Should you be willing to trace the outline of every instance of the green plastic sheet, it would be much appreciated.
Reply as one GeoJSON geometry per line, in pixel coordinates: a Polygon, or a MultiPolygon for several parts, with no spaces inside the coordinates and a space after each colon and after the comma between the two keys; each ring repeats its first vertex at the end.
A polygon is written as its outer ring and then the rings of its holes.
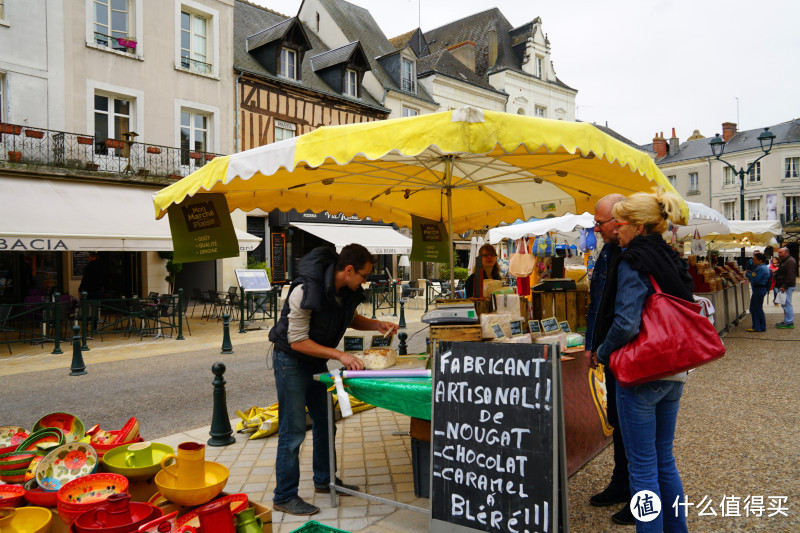
{"type": "MultiPolygon", "coordinates": [[[[432,378],[383,378],[379,379],[357,378],[343,379],[345,390],[354,397],[366,403],[410,416],[427,420],[431,419],[432,378]]],[[[322,375],[319,380],[329,387],[333,385],[333,380],[330,375],[322,375]]]]}

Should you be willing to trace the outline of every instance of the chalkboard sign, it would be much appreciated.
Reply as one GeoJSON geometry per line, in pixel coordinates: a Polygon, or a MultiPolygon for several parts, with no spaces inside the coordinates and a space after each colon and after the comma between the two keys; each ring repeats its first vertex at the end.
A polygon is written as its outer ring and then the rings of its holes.
{"type": "Polygon", "coordinates": [[[89,252],[77,251],[72,253],[72,279],[82,279],[85,269],[85,268],[89,261],[89,252]]]}
{"type": "Polygon", "coordinates": [[[560,330],[568,334],[571,330],[568,321],[561,321],[563,322],[559,322],[560,330]]]}
{"type": "Polygon", "coordinates": [[[523,334],[522,325],[522,321],[520,320],[511,320],[510,323],[511,332],[512,336],[514,336],[523,334]]]}
{"type": "Polygon", "coordinates": [[[345,336],[343,340],[344,344],[344,352],[364,352],[364,337],[350,336],[345,336]]]}
{"type": "Polygon", "coordinates": [[[560,530],[562,498],[567,489],[559,490],[562,455],[559,440],[562,413],[559,383],[559,359],[547,356],[547,346],[495,343],[442,342],[433,374],[431,533],[450,531],[474,531],[509,532],[515,531],[556,532],[560,530]]]}
{"type": "Polygon", "coordinates": [[[541,326],[539,321],[537,320],[529,320],[528,323],[530,332],[533,334],[537,334],[541,333],[541,326]]]}
{"type": "Polygon", "coordinates": [[[271,289],[266,270],[262,269],[235,269],[235,273],[240,287],[242,287],[245,292],[260,291],[267,291],[271,289]]]}
{"type": "Polygon", "coordinates": [[[500,325],[498,324],[492,324],[491,327],[495,337],[499,339],[505,337],[505,335],[500,325]]]}
{"type": "Polygon", "coordinates": [[[388,335],[385,337],[382,335],[374,335],[371,339],[370,348],[387,348],[391,347],[391,344],[393,339],[393,335],[388,335]]]}
{"type": "Polygon", "coordinates": [[[545,333],[549,333],[561,330],[559,324],[555,317],[550,317],[552,318],[542,319],[541,322],[542,328],[545,333]]]}
{"type": "Polygon", "coordinates": [[[286,251],[285,233],[271,233],[271,247],[272,275],[273,283],[282,283],[286,282],[286,251]]]}

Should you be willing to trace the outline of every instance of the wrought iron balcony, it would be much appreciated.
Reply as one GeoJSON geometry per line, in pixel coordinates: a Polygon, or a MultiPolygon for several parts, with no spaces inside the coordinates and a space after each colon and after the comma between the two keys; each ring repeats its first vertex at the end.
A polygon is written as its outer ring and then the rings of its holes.
{"type": "Polygon", "coordinates": [[[800,226],[800,212],[796,212],[792,213],[780,213],[780,221],[782,226],[800,226]]]}
{"type": "Polygon", "coordinates": [[[212,74],[212,65],[209,63],[183,56],[181,58],[181,67],[184,69],[203,74],[212,74]]]}
{"type": "Polygon", "coordinates": [[[0,123],[0,166],[22,168],[37,166],[56,167],[69,170],[103,174],[150,176],[174,179],[181,179],[221,154],[194,150],[184,147],[179,148],[115,139],[111,139],[4,123],[0,123]]]}

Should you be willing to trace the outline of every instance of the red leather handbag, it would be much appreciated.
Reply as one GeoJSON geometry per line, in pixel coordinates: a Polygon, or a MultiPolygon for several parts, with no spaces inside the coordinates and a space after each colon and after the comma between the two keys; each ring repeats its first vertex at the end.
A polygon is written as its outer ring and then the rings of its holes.
{"type": "Polygon", "coordinates": [[[650,280],[656,292],[645,301],[639,333],[631,341],[610,355],[610,369],[622,387],[630,387],[656,380],[698,367],[722,357],[726,349],[712,323],[699,313],[702,306],[662,292],[651,275],[650,280]]]}

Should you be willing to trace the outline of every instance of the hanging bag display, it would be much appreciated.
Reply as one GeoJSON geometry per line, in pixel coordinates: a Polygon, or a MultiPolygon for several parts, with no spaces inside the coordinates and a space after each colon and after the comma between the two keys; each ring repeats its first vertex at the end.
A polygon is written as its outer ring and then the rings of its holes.
{"type": "Polygon", "coordinates": [[[553,243],[552,239],[549,234],[545,233],[544,235],[537,236],[534,241],[533,249],[533,253],[535,256],[540,258],[549,257],[553,255],[553,243]]]}
{"type": "Polygon", "coordinates": [[[706,241],[700,237],[699,232],[696,228],[695,230],[691,244],[691,254],[703,256],[706,254],[706,241]]]}
{"type": "Polygon", "coordinates": [[[527,238],[522,238],[517,241],[515,252],[511,256],[509,260],[509,273],[513,276],[519,278],[528,277],[532,272],[536,262],[534,256],[527,251],[527,238]]]}
{"type": "Polygon", "coordinates": [[[650,280],[656,292],[646,299],[639,334],[628,343],[610,355],[610,369],[622,387],[630,387],[656,380],[698,367],[722,357],[726,350],[713,324],[699,314],[702,306],[662,292],[652,275],[650,280]]]}

